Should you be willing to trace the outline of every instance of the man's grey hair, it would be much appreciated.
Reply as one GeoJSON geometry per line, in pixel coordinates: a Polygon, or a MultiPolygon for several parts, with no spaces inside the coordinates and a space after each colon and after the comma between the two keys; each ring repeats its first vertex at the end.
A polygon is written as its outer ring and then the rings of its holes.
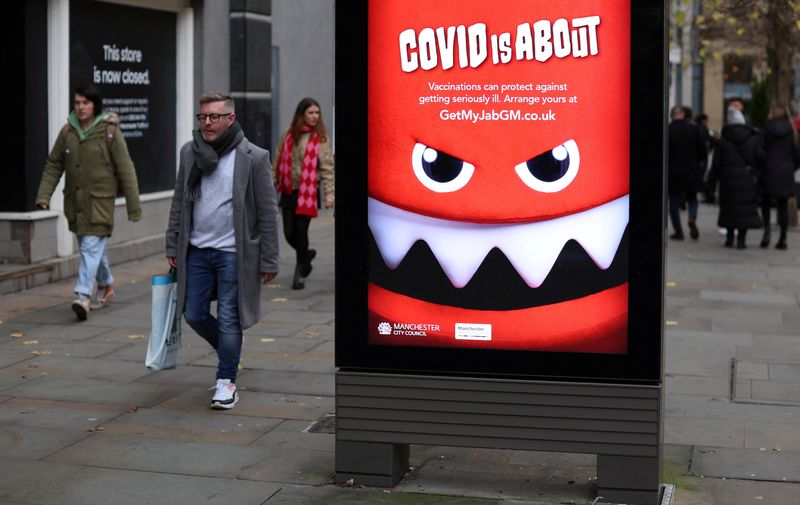
{"type": "Polygon", "coordinates": [[[225,107],[232,112],[235,112],[235,104],[233,98],[229,94],[222,92],[218,92],[209,92],[202,95],[199,99],[199,104],[201,105],[206,103],[217,102],[224,102],[225,107]]]}

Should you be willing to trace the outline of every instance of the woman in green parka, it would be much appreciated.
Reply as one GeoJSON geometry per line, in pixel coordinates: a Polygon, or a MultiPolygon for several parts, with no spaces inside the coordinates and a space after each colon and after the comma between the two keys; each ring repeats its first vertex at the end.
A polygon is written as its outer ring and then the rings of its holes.
{"type": "Polygon", "coordinates": [[[113,279],[105,252],[106,239],[112,234],[115,200],[118,190],[125,196],[129,221],[137,221],[142,217],[136,173],[121,131],[118,127],[119,120],[116,114],[102,112],[102,99],[93,86],[78,86],[74,92],[74,109],[58,136],[45,165],[36,200],[37,207],[47,210],[52,195],[62,175],[65,174],[64,195],[64,213],[68,221],[70,230],[77,235],[80,248],[80,261],[78,278],[74,291],[77,297],[71,305],[79,320],[86,320],[91,307],[102,307],[114,296],[113,279]],[[92,300],[93,286],[97,280],[97,292],[92,300]]]}

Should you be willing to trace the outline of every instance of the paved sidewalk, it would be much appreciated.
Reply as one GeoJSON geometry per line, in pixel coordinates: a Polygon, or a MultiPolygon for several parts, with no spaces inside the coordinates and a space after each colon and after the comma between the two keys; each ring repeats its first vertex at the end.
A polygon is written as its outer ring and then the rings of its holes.
{"type": "MultiPolygon", "coordinates": [[[[216,363],[208,345],[185,325],[182,364],[176,369],[150,373],[143,365],[150,314],[150,275],[167,269],[161,256],[114,267],[118,295],[108,308],[90,313],[89,320],[78,324],[69,308],[72,280],[0,297],[0,505],[137,505],[141,504],[310,505],[325,504],[538,505],[562,503],[590,504],[596,484],[594,456],[438,447],[412,447],[412,472],[394,489],[349,488],[332,485],[334,435],[307,429],[334,410],[334,372],[333,219],[329,210],[311,223],[312,244],[319,252],[305,291],[290,290],[293,253],[284,243],[281,275],[262,292],[264,319],[245,334],[240,404],[230,412],[212,411],[207,407],[216,363]]],[[[716,207],[701,206],[700,241],[668,244],[665,438],[666,450],[664,481],[676,485],[676,505],[800,505],[800,233],[791,231],[788,251],[762,250],[756,246],[761,234],[753,233],[747,251],[725,249],[715,227],[716,207]]]]}

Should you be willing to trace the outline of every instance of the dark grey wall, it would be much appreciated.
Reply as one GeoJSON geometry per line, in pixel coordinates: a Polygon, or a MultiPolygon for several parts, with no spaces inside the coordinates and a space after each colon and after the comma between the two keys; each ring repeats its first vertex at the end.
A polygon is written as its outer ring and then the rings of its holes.
{"type": "Polygon", "coordinates": [[[230,91],[235,100],[237,117],[248,139],[256,145],[269,149],[271,145],[271,47],[272,33],[271,0],[231,0],[230,5],[230,91]]]}
{"type": "Polygon", "coordinates": [[[227,0],[215,0],[211,1],[193,0],[192,5],[194,12],[194,64],[195,74],[193,94],[195,101],[195,109],[199,109],[195,98],[209,91],[230,91],[230,25],[229,16],[231,3],[227,0]]]}

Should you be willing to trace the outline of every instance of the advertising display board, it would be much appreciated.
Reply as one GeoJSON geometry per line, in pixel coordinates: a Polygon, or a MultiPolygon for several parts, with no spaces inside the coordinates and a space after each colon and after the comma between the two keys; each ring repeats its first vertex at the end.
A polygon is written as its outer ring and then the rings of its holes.
{"type": "Polygon", "coordinates": [[[590,2],[363,0],[348,8],[347,21],[339,13],[337,29],[348,28],[349,36],[337,38],[337,163],[339,167],[337,193],[337,366],[345,368],[654,382],[660,380],[663,298],[663,76],[662,3],[625,0],[595,0],[590,2]]]}
{"type": "Polygon", "coordinates": [[[94,85],[102,96],[104,110],[118,114],[120,118],[120,127],[135,165],[141,193],[173,189],[175,180],[176,78],[176,15],[172,13],[86,0],[71,0],[70,6],[70,92],[76,85],[94,85]]]}

